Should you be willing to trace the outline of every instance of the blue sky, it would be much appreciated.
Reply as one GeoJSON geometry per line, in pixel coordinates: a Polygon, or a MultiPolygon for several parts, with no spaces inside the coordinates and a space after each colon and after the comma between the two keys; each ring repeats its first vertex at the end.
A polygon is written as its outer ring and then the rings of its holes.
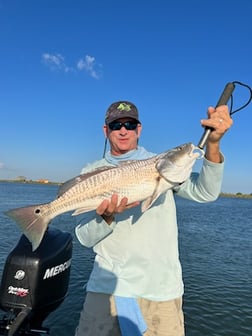
{"type": "MultiPolygon", "coordinates": [[[[123,99],[132,101],[138,106],[143,127],[140,144],[150,150],[158,153],[186,142],[198,143],[203,132],[199,120],[206,117],[207,106],[216,104],[226,84],[233,81],[240,81],[252,86],[252,26],[251,22],[252,0],[235,1],[203,0],[105,0],[80,1],[66,0],[0,0],[0,172],[0,178],[14,178],[21,175],[31,179],[47,178],[52,181],[64,181],[78,174],[85,164],[102,157],[104,141],[102,129],[106,108],[114,101],[123,99]]],[[[226,161],[223,191],[252,193],[252,165],[251,144],[252,104],[233,116],[234,124],[222,140],[222,148],[226,161]]],[[[234,107],[238,107],[247,101],[249,94],[247,90],[236,87],[234,94],[234,107]]]]}

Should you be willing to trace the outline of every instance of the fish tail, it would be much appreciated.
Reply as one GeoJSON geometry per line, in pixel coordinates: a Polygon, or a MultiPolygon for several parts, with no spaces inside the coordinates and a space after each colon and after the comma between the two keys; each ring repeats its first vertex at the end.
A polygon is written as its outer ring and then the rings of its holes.
{"type": "Polygon", "coordinates": [[[34,251],[37,249],[41,242],[48,225],[50,221],[50,218],[41,214],[41,205],[37,206],[32,206],[13,209],[9,210],[5,214],[15,220],[20,227],[24,234],[32,244],[32,250],[34,251]]]}

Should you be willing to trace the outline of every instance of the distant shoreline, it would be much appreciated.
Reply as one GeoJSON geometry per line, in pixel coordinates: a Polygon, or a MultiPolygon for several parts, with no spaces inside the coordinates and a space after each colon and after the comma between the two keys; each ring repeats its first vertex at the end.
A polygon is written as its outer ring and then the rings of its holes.
{"type": "Polygon", "coordinates": [[[235,194],[222,192],[220,193],[220,197],[226,197],[237,198],[241,198],[252,199],[252,194],[246,194],[240,193],[240,192],[235,194]]]}
{"type": "Polygon", "coordinates": [[[62,184],[61,182],[57,182],[45,181],[47,182],[32,180],[14,180],[0,179],[0,182],[17,183],[30,184],[34,184],[51,185],[60,185],[62,184]]]}
{"type": "MultiPolygon", "coordinates": [[[[61,185],[64,183],[60,182],[51,182],[49,181],[45,182],[30,180],[21,181],[19,180],[12,180],[0,179],[0,182],[20,183],[29,184],[34,184],[53,185],[61,185]]],[[[231,193],[221,192],[220,195],[220,197],[240,198],[252,199],[252,193],[248,194],[244,194],[240,192],[235,193],[231,193]]]]}

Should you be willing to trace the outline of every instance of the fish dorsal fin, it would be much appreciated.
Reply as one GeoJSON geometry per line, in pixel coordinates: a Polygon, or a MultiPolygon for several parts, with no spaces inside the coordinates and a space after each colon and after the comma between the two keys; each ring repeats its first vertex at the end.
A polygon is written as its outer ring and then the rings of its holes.
{"type": "Polygon", "coordinates": [[[160,176],[157,181],[157,184],[155,189],[152,195],[143,201],[142,204],[141,208],[142,212],[144,212],[151,207],[161,194],[168,190],[170,186],[164,178],[160,176]]]}
{"type": "Polygon", "coordinates": [[[126,160],[124,161],[120,161],[118,164],[118,166],[122,166],[133,163],[141,161],[139,160],[126,160]]]}
{"type": "Polygon", "coordinates": [[[162,154],[159,155],[154,155],[156,156],[149,157],[145,159],[140,159],[126,160],[120,161],[118,162],[118,166],[123,166],[129,164],[136,164],[134,163],[141,164],[139,163],[144,162],[146,165],[146,162],[155,160],[153,161],[155,162],[159,156],[162,155],[162,154]]]}
{"type": "Polygon", "coordinates": [[[96,168],[90,172],[84,173],[77,176],[63,183],[59,189],[58,193],[58,197],[62,196],[63,194],[76,185],[98,173],[115,168],[112,166],[101,166],[103,167],[96,168]]]}

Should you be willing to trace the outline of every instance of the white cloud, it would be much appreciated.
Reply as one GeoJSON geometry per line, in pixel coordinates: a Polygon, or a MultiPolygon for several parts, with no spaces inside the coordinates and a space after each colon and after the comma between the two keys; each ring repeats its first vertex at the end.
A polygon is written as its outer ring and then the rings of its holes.
{"type": "Polygon", "coordinates": [[[0,164],[0,169],[4,168],[4,165],[1,161],[0,164]]]}
{"type": "Polygon", "coordinates": [[[83,58],[78,61],[76,67],[76,68],[69,66],[66,65],[64,57],[60,54],[56,54],[44,53],[42,56],[42,62],[53,71],[74,72],[79,71],[83,71],[85,72],[92,77],[96,79],[100,79],[101,77],[101,71],[97,68],[101,68],[101,65],[97,66],[96,63],[95,58],[91,56],[87,55],[83,58]]]}
{"type": "Polygon", "coordinates": [[[42,56],[42,60],[44,64],[54,71],[57,70],[67,72],[73,71],[73,69],[65,64],[64,57],[60,54],[54,54],[44,53],[42,56]]]}
{"type": "Polygon", "coordinates": [[[98,73],[95,69],[96,66],[95,59],[94,57],[87,55],[86,54],[85,58],[80,59],[77,64],[77,69],[81,71],[86,71],[92,77],[98,79],[101,77],[101,73],[98,73]]]}

